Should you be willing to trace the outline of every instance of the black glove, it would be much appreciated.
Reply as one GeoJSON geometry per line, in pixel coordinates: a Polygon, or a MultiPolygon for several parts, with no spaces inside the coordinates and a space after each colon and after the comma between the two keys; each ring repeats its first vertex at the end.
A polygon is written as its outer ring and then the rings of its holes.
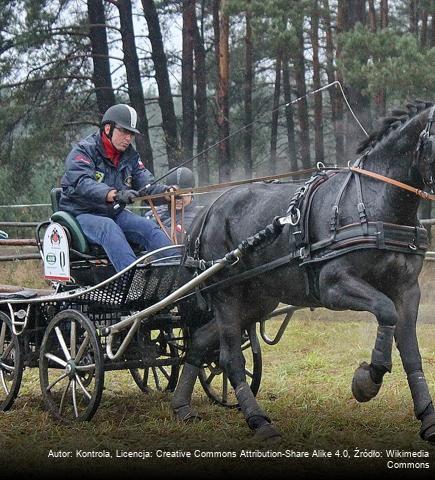
{"type": "Polygon", "coordinates": [[[139,192],[135,190],[121,190],[116,194],[115,201],[119,204],[123,206],[133,203],[135,198],[139,196],[139,192]]]}

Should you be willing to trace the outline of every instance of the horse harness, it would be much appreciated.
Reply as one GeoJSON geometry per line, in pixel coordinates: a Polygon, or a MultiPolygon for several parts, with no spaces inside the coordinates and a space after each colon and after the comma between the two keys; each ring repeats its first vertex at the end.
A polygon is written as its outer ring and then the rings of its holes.
{"type": "MultiPolygon", "coordinates": [[[[318,300],[318,291],[311,266],[330,260],[351,252],[366,249],[375,249],[424,256],[428,248],[428,237],[426,229],[420,225],[410,226],[378,221],[368,221],[362,191],[360,175],[365,175],[410,191],[423,198],[435,201],[435,196],[405,184],[362,168],[364,160],[368,155],[369,149],[349,168],[345,179],[338,192],[331,212],[329,237],[313,243],[310,239],[310,214],[314,197],[319,187],[343,169],[331,169],[320,166],[318,171],[301,187],[293,194],[285,217],[278,217],[263,230],[243,241],[238,247],[244,252],[264,247],[270,244],[279,236],[287,224],[289,228],[289,254],[270,262],[231,276],[201,289],[201,293],[221,287],[232,285],[285,265],[292,261],[297,261],[300,267],[305,267],[307,292],[314,300],[318,300]],[[353,178],[355,182],[359,222],[340,226],[339,221],[339,209],[341,200],[353,178]]],[[[435,144],[433,128],[435,124],[435,106],[431,109],[425,129],[421,133],[416,150],[415,161],[417,163],[428,157],[430,164],[435,153],[435,144]]],[[[204,270],[213,265],[214,261],[206,261],[200,258],[201,238],[211,207],[223,195],[220,195],[209,207],[202,219],[202,223],[194,244],[194,248],[191,257],[187,248],[184,265],[197,271],[204,270]]]]}

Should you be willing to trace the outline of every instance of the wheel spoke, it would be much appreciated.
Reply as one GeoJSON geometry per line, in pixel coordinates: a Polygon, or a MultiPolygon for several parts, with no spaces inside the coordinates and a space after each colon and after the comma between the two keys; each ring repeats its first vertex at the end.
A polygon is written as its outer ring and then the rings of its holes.
{"type": "Polygon", "coordinates": [[[253,372],[249,371],[251,370],[245,369],[245,373],[248,377],[252,379],[253,377],[253,372]]]}
{"type": "Polygon", "coordinates": [[[71,380],[69,379],[68,383],[66,386],[62,395],[59,407],[59,414],[62,414],[64,404],[67,393],[71,384],[71,380]]]}
{"type": "Polygon", "coordinates": [[[8,370],[10,372],[11,372],[15,371],[15,367],[13,367],[1,361],[0,362],[0,367],[1,369],[8,370]]]}
{"type": "Polygon", "coordinates": [[[5,351],[0,356],[1,360],[2,359],[8,358],[7,357],[13,348],[14,346],[12,340],[11,342],[7,347],[5,351]]]}
{"type": "Polygon", "coordinates": [[[170,379],[170,375],[166,369],[162,366],[157,367],[159,368],[159,369],[167,380],[169,381],[170,379]]]}
{"type": "Polygon", "coordinates": [[[153,374],[154,378],[155,386],[156,384],[156,389],[159,391],[161,391],[161,388],[159,379],[156,367],[152,367],[153,374]]]}
{"type": "Polygon", "coordinates": [[[57,383],[67,377],[67,374],[65,373],[64,372],[61,376],[54,381],[48,386],[47,385],[46,391],[50,391],[57,383]]]}
{"type": "Polygon", "coordinates": [[[206,378],[206,384],[210,385],[214,378],[215,378],[216,374],[214,372],[210,371],[210,375],[206,378]]]}
{"type": "Polygon", "coordinates": [[[2,384],[5,391],[8,396],[9,394],[9,389],[6,384],[5,377],[4,379],[4,374],[2,370],[0,370],[0,375],[2,384]]]}
{"type": "Polygon", "coordinates": [[[223,402],[227,403],[228,397],[228,378],[225,372],[223,372],[222,385],[222,398],[223,402]]]}
{"type": "Polygon", "coordinates": [[[80,361],[88,346],[90,342],[90,338],[87,332],[85,333],[85,337],[80,347],[74,360],[77,365],[80,361]]]}
{"type": "Polygon", "coordinates": [[[67,364],[68,363],[63,360],[55,355],[48,353],[47,354],[46,352],[45,357],[62,366],[62,367],[66,367],[67,364]]]}
{"type": "Polygon", "coordinates": [[[6,324],[3,320],[0,334],[0,355],[4,354],[3,353],[3,349],[5,340],[6,332],[6,324]]]}
{"type": "Polygon", "coordinates": [[[71,357],[74,358],[75,358],[76,354],[76,329],[77,325],[75,321],[72,321],[71,323],[70,342],[70,347],[71,357]]]}
{"type": "Polygon", "coordinates": [[[76,383],[74,379],[71,381],[72,385],[72,396],[74,411],[75,417],[78,418],[77,400],[76,395],[76,383]]]}
{"type": "Polygon", "coordinates": [[[144,368],[143,375],[143,379],[142,381],[143,385],[148,386],[149,369],[150,368],[144,368]]]}
{"type": "Polygon", "coordinates": [[[57,326],[56,325],[55,330],[56,334],[60,345],[67,361],[71,360],[71,356],[69,352],[65,341],[61,331],[59,327],[57,326]]]}
{"type": "Polygon", "coordinates": [[[76,380],[80,387],[83,391],[86,396],[87,396],[90,401],[92,397],[90,394],[86,389],[82,383],[78,375],[76,373],[75,378],[76,376],[76,380]]]}

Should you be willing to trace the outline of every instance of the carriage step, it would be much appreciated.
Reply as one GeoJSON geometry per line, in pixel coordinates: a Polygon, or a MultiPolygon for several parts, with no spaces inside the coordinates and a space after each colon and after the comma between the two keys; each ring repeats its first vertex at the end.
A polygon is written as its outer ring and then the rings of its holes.
{"type": "Polygon", "coordinates": [[[13,292],[0,292],[0,300],[20,299],[27,300],[25,299],[30,299],[35,297],[38,295],[35,291],[29,290],[21,290],[23,291],[13,292]]]}

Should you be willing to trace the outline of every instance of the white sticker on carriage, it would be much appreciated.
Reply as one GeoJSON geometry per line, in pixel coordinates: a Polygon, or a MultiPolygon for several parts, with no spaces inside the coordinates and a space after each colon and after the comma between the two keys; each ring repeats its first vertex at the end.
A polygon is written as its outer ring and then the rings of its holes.
{"type": "Polygon", "coordinates": [[[46,279],[61,281],[70,281],[70,275],[69,248],[66,231],[59,223],[51,223],[47,229],[44,236],[43,249],[44,273],[46,279]]]}

